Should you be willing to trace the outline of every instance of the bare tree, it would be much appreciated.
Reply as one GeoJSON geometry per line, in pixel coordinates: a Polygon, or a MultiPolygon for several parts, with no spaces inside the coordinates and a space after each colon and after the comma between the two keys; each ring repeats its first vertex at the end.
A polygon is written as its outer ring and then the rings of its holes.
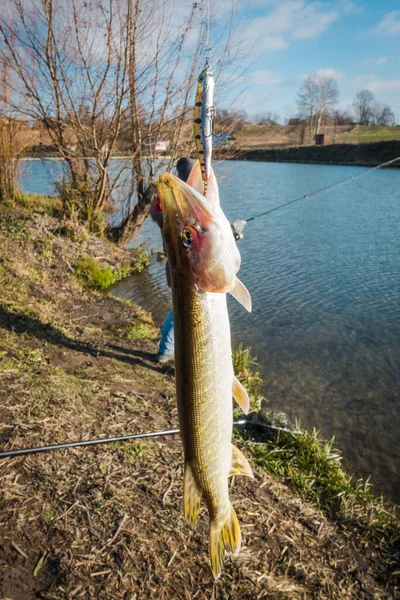
{"type": "Polygon", "coordinates": [[[119,132],[127,95],[126,57],[128,32],[125,7],[120,0],[70,0],[67,4],[60,0],[5,0],[0,21],[0,59],[2,66],[12,68],[13,84],[11,99],[4,98],[16,114],[43,124],[50,138],[67,165],[66,175],[61,187],[64,207],[68,215],[84,220],[93,230],[103,227],[103,210],[110,198],[110,180],[109,163],[119,132]]]}
{"type": "Polygon", "coordinates": [[[323,118],[327,115],[328,111],[332,109],[337,104],[339,96],[338,84],[334,78],[330,77],[319,76],[319,88],[317,96],[318,101],[317,112],[317,121],[316,134],[318,134],[320,130],[323,118]]]}
{"type": "Polygon", "coordinates": [[[354,119],[351,113],[351,109],[345,109],[343,110],[334,110],[331,116],[335,124],[339,126],[344,125],[350,125],[354,123],[354,119]]]}
{"type": "Polygon", "coordinates": [[[337,82],[334,78],[323,76],[317,73],[308,76],[303,82],[298,93],[297,103],[299,111],[300,118],[307,120],[309,124],[310,138],[310,144],[313,140],[315,135],[319,133],[324,118],[331,109],[338,103],[339,93],[337,82]]]}
{"type": "Polygon", "coordinates": [[[373,93],[367,89],[364,89],[357,93],[356,97],[353,103],[353,107],[355,112],[357,122],[361,125],[370,125],[372,121],[374,115],[375,103],[375,97],[373,93]]]}
{"type": "MultiPolygon", "coordinates": [[[[154,178],[161,169],[171,169],[179,156],[188,155],[193,151],[193,127],[192,120],[195,85],[201,68],[206,39],[206,24],[205,3],[183,3],[172,0],[127,0],[131,15],[129,40],[128,71],[129,89],[128,116],[122,132],[132,140],[132,188],[137,199],[132,209],[127,198],[123,209],[124,217],[119,225],[112,228],[110,235],[115,241],[123,242],[135,235],[148,214],[155,191],[154,178]],[[168,139],[167,157],[157,153],[155,142],[159,137],[168,139]]],[[[234,26],[235,6],[233,1],[221,31],[217,46],[213,52],[214,76],[218,81],[218,88],[222,95],[235,79],[240,76],[245,68],[245,55],[239,37],[242,28],[234,26]],[[222,75],[224,68],[229,69],[228,82],[224,82],[222,75]]],[[[227,129],[231,132],[238,128],[245,117],[236,111],[227,129]]],[[[219,128],[221,110],[217,112],[216,128],[219,128]]],[[[212,11],[209,19],[213,21],[212,11]]]]}
{"type": "Polygon", "coordinates": [[[396,122],[395,115],[391,108],[388,104],[382,104],[376,102],[373,108],[373,114],[372,121],[374,125],[381,126],[394,126],[396,122]]]}
{"type": "MultiPolygon", "coordinates": [[[[42,124],[66,164],[66,174],[60,188],[65,210],[71,216],[85,221],[95,230],[104,227],[104,211],[117,202],[120,222],[107,229],[108,235],[121,244],[135,234],[147,215],[154,192],[154,179],[160,167],[170,169],[179,154],[188,154],[192,148],[191,119],[194,84],[200,69],[199,59],[204,48],[206,20],[201,3],[183,3],[175,0],[4,0],[0,17],[0,68],[10,67],[13,77],[12,93],[1,97],[15,114],[42,124]],[[168,156],[160,161],[155,142],[160,137],[169,137],[168,156]],[[130,160],[110,162],[122,141],[130,160]]],[[[239,52],[239,44],[227,54],[227,44],[232,43],[228,26],[220,44],[217,76],[225,64],[231,66],[239,52]]]]}
{"type": "Polygon", "coordinates": [[[199,69],[199,61],[204,30],[200,28],[195,35],[195,42],[189,43],[189,34],[193,35],[200,6],[196,2],[179,19],[177,7],[165,0],[149,2],[141,0],[128,0],[129,14],[128,59],[128,107],[125,134],[132,140],[132,192],[138,198],[132,211],[128,197],[123,208],[124,215],[119,225],[109,229],[110,236],[117,242],[124,242],[135,235],[146,218],[155,194],[154,178],[162,163],[165,168],[171,168],[179,154],[189,152],[192,143],[191,124],[188,118],[192,108],[191,94],[199,69]],[[161,137],[168,137],[169,158],[162,160],[157,153],[156,141],[161,137]]]}
{"type": "Polygon", "coordinates": [[[253,120],[255,124],[262,125],[267,125],[271,126],[274,125],[278,125],[280,122],[280,117],[278,113],[271,111],[265,111],[267,112],[263,112],[256,114],[253,120]]]}
{"type": "Polygon", "coordinates": [[[5,200],[14,200],[20,192],[18,184],[18,180],[20,161],[25,152],[34,142],[35,135],[30,128],[23,120],[16,118],[10,105],[12,92],[11,77],[12,77],[11,70],[9,67],[4,69],[0,72],[0,201],[5,200]]]}

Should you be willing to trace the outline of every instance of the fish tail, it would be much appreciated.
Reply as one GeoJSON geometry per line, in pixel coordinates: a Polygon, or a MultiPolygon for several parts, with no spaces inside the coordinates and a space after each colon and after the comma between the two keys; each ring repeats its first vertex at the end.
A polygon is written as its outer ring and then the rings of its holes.
{"type": "Polygon", "coordinates": [[[216,519],[212,520],[210,524],[210,558],[212,571],[215,579],[218,579],[221,573],[225,550],[234,553],[239,553],[241,544],[241,534],[238,519],[233,507],[229,502],[229,508],[226,516],[224,520],[216,519]]]}

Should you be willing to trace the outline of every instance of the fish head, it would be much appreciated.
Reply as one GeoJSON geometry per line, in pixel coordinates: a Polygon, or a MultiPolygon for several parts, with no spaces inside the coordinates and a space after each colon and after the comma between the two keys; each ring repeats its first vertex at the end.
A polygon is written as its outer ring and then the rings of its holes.
{"type": "Polygon", "coordinates": [[[218,204],[211,203],[195,189],[168,172],[163,174],[157,179],[157,186],[162,205],[163,215],[163,235],[166,247],[171,273],[176,272],[184,273],[199,292],[217,292],[226,293],[232,290],[236,283],[236,274],[240,267],[240,257],[229,222],[218,204]]]}

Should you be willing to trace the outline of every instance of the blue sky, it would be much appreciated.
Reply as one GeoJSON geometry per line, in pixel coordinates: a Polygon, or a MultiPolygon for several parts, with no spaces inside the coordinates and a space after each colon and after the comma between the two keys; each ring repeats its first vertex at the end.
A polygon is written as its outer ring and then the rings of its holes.
{"type": "MultiPolygon", "coordinates": [[[[282,117],[287,117],[296,113],[296,94],[303,77],[315,71],[335,77],[338,81],[340,92],[340,108],[350,107],[357,92],[364,88],[370,89],[375,95],[377,101],[389,103],[400,122],[400,0],[246,0],[239,1],[240,18],[236,26],[241,28],[237,40],[252,50],[246,60],[252,64],[237,84],[230,103],[236,108],[243,108],[250,114],[268,111],[279,112],[282,117]],[[241,89],[242,95],[235,97],[241,89]]],[[[215,7],[218,12],[218,2],[222,16],[225,0],[216,0],[215,7]]]]}

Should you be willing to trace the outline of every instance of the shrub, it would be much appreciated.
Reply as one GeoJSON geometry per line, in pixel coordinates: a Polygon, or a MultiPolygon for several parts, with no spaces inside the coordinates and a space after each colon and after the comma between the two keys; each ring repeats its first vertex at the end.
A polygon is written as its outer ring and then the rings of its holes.
{"type": "Polygon", "coordinates": [[[132,271],[139,273],[150,266],[150,253],[146,249],[146,243],[141,243],[138,247],[132,250],[132,262],[131,260],[132,271]]]}
{"type": "Polygon", "coordinates": [[[104,290],[108,288],[121,278],[119,272],[114,270],[110,267],[103,265],[96,259],[86,256],[82,256],[76,264],[74,269],[75,275],[80,282],[86,287],[97,290],[104,290]]]}

